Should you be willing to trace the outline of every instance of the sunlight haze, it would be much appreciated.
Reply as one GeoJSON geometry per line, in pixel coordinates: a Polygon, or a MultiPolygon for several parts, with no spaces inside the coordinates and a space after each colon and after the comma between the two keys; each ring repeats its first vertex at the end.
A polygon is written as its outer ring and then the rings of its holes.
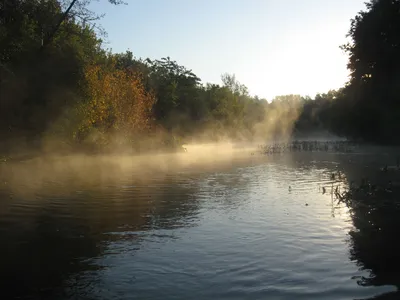
{"type": "Polygon", "coordinates": [[[157,59],[168,56],[179,63],[191,69],[205,82],[220,83],[220,75],[226,72],[236,74],[237,79],[249,87],[250,93],[270,100],[277,95],[296,93],[313,96],[316,92],[323,92],[340,87],[347,81],[346,56],[338,47],[345,42],[351,19],[358,12],[364,9],[364,0],[339,0],[331,1],[309,0],[291,0],[287,1],[267,0],[237,0],[205,1],[163,0],[137,1],[128,0],[126,6],[111,6],[105,1],[94,2],[92,8],[99,13],[107,13],[100,23],[108,33],[106,48],[111,48],[113,52],[123,52],[128,48],[137,57],[157,59]]]}
{"type": "Polygon", "coordinates": [[[400,244],[395,243],[400,225],[400,0],[9,0],[1,0],[0,5],[0,244],[0,270],[2,299],[172,299],[176,300],[241,299],[353,299],[376,300],[400,299],[400,244]]]}

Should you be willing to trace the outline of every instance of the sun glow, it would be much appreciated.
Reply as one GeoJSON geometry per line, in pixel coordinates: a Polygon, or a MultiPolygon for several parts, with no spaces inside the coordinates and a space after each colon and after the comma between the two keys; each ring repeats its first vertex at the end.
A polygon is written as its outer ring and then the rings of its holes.
{"type": "MultiPolygon", "coordinates": [[[[347,69],[348,56],[338,47],[346,42],[345,33],[347,24],[338,24],[342,26],[334,25],[328,27],[332,27],[332,34],[327,34],[324,29],[316,32],[294,32],[284,41],[276,46],[280,48],[271,56],[264,56],[248,67],[244,66],[240,70],[240,80],[248,84],[251,93],[265,96],[268,101],[279,95],[296,94],[313,97],[318,93],[324,93],[332,89],[338,89],[344,86],[348,79],[349,72],[347,69]],[[341,31],[336,29],[341,27],[341,31]],[[315,39],[316,34],[319,38],[315,39]]],[[[271,46],[266,44],[265,48],[271,46]]]]}

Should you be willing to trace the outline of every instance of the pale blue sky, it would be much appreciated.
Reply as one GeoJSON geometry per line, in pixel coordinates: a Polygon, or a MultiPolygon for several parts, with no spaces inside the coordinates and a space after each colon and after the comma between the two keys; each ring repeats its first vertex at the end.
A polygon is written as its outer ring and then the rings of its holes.
{"type": "Polygon", "coordinates": [[[226,72],[235,74],[237,79],[248,87],[252,95],[257,95],[271,100],[274,96],[293,93],[312,96],[318,92],[325,92],[332,88],[340,88],[347,80],[348,72],[346,68],[347,57],[338,47],[346,41],[346,35],[350,26],[350,19],[365,8],[364,0],[125,0],[129,5],[115,6],[111,5],[105,0],[91,3],[91,8],[99,13],[107,13],[101,22],[108,35],[106,47],[116,52],[132,51],[136,57],[150,58],[154,59],[169,56],[180,64],[190,69],[205,82],[220,83],[220,75],[226,72]]]}

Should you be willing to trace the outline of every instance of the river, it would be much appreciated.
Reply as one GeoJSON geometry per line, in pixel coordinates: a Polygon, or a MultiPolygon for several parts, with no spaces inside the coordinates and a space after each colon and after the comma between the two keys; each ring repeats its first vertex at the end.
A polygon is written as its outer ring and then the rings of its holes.
{"type": "Polygon", "coordinates": [[[351,180],[360,180],[363,176],[380,177],[379,166],[396,163],[391,153],[381,149],[359,150],[353,153],[294,153],[263,155],[244,153],[240,155],[212,154],[199,150],[204,155],[190,158],[190,147],[188,153],[141,158],[117,157],[61,157],[0,164],[0,287],[5,299],[399,299],[400,269],[400,252],[396,242],[400,220],[396,204],[386,209],[370,208],[366,213],[361,209],[337,204],[330,191],[333,186],[345,190],[351,180]],[[332,173],[340,174],[341,180],[332,179],[332,173]]]}

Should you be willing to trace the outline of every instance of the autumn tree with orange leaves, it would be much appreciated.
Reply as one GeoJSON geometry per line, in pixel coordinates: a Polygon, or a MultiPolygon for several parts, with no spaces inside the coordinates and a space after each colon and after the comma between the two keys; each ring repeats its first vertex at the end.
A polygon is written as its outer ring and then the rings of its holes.
{"type": "Polygon", "coordinates": [[[122,70],[117,69],[113,66],[107,69],[98,65],[87,67],[85,71],[85,82],[88,99],[83,108],[83,117],[80,126],[75,134],[78,139],[83,139],[89,136],[93,131],[112,136],[121,136],[133,142],[134,138],[147,132],[151,129],[153,119],[152,116],[152,110],[155,102],[155,98],[153,94],[145,89],[140,73],[128,73],[122,70]]]}

